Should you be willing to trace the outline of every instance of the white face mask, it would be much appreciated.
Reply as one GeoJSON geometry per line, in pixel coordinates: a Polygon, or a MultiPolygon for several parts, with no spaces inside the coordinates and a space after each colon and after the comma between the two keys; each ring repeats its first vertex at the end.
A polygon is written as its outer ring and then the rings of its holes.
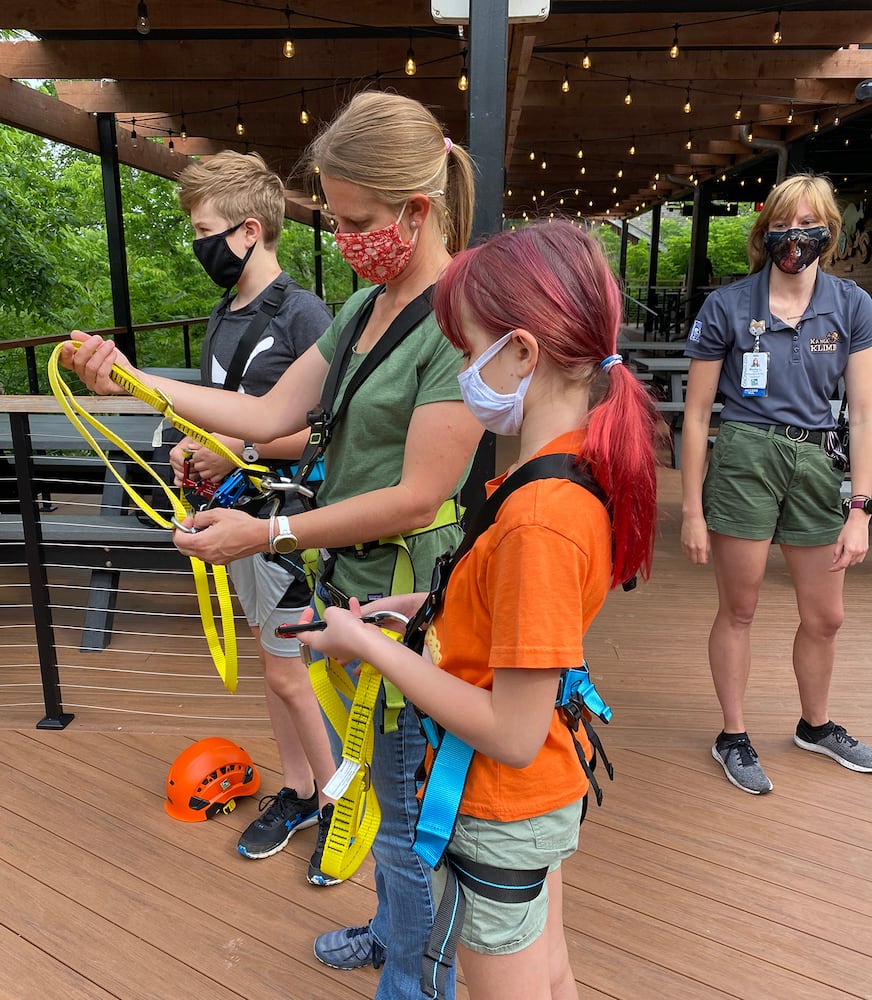
{"type": "Polygon", "coordinates": [[[484,366],[509,343],[515,330],[512,330],[494,343],[463,371],[458,376],[461,394],[468,409],[486,429],[496,434],[506,436],[516,436],[520,431],[523,420],[523,401],[534,371],[523,378],[514,393],[506,394],[498,393],[484,382],[480,373],[484,366]]]}

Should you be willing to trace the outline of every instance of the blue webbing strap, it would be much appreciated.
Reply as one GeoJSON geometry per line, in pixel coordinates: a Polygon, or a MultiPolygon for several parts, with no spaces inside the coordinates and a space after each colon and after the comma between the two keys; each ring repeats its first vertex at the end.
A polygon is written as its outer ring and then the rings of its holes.
{"type": "Polygon", "coordinates": [[[439,745],[428,777],[426,789],[417,823],[413,849],[430,868],[436,868],[440,862],[453,833],[459,806],[465,785],[467,773],[474,753],[473,748],[449,732],[445,732],[439,745]]]}

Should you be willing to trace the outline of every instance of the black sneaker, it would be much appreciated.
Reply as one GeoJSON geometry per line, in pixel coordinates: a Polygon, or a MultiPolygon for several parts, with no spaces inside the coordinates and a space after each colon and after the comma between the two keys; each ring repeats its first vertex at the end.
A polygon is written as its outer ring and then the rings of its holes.
{"type": "Polygon", "coordinates": [[[728,734],[721,732],[711,750],[713,758],[720,763],[728,780],[735,786],[751,794],[765,794],[772,790],[773,785],[759,763],[757,754],[746,733],[736,734],[728,734]]]}
{"type": "Polygon", "coordinates": [[[282,851],[296,831],[313,826],[318,820],[318,801],[317,788],[310,798],[300,799],[294,789],[284,787],[277,794],[262,798],[259,803],[260,816],[248,826],[239,839],[237,851],[248,859],[262,859],[282,851]]]}
{"type": "Polygon", "coordinates": [[[324,849],[329,830],[334,808],[333,804],[327,804],[322,808],[318,824],[318,834],[316,847],[309,864],[307,880],[310,884],[320,886],[330,886],[341,883],[342,879],[324,873],[321,869],[324,849]]]}
{"type": "Polygon", "coordinates": [[[378,970],[384,963],[386,952],[373,935],[369,924],[359,927],[349,927],[325,933],[317,937],[314,944],[314,955],[322,963],[336,969],[347,970],[361,968],[369,965],[378,970]]]}
{"type": "Polygon", "coordinates": [[[845,728],[830,721],[824,727],[812,728],[804,719],[800,719],[794,737],[794,743],[800,748],[828,756],[843,766],[855,771],[867,773],[872,772],[872,749],[848,734],[845,728]]]}

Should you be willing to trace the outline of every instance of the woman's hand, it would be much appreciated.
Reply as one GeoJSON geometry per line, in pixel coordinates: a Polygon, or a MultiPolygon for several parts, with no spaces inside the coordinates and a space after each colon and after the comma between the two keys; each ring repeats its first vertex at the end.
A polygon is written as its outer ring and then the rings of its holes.
{"type": "Polygon", "coordinates": [[[127,394],[125,390],[111,379],[112,364],[118,364],[137,374],[123,354],[117,350],[113,341],[106,340],[96,335],[90,336],[80,331],[72,331],[71,341],[64,343],[58,359],[61,366],[75,373],[90,390],[101,395],[127,394]],[[77,349],[72,341],[81,341],[81,346],[77,349]]]}
{"type": "Polygon", "coordinates": [[[693,563],[699,565],[704,565],[708,563],[710,548],[710,539],[704,516],[700,515],[685,515],[682,520],[681,535],[681,547],[686,557],[693,563]]]}
{"type": "Polygon", "coordinates": [[[831,571],[836,572],[861,563],[865,560],[869,546],[869,517],[861,511],[851,511],[841,532],[835,544],[831,571]]]}
{"type": "Polygon", "coordinates": [[[173,531],[173,542],[182,553],[211,564],[225,565],[237,559],[267,551],[269,547],[269,521],[252,516],[239,510],[216,508],[201,511],[186,519],[183,528],[173,531]]]}

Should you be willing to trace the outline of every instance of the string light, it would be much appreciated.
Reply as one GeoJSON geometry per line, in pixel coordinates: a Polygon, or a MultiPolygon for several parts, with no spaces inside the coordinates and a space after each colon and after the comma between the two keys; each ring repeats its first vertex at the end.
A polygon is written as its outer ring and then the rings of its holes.
{"type": "Polygon", "coordinates": [[[169,141],[168,144],[168,149],[172,154],[175,150],[175,145],[172,137],[174,132],[170,129],[168,132],[169,141]]]}
{"type": "Polygon", "coordinates": [[[821,120],[820,119],[820,112],[815,110],[813,120],[813,132],[818,133],[820,129],[821,120]]]}
{"type": "Polygon", "coordinates": [[[287,36],[283,43],[282,51],[285,58],[290,59],[294,57],[295,53],[295,45],[291,35],[291,16],[292,12],[289,6],[285,6],[284,11],[287,23],[287,36]]]}
{"type": "Polygon", "coordinates": [[[677,59],[680,51],[678,33],[679,25],[677,22],[674,26],[674,35],[672,44],[669,50],[669,56],[673,59],[677,59]]]}
{"type": "Polygon", "coordinates": [[[565,64],[564,74],[561,86],[561,90],[564,94],[569,92],[570,88],[570,83],[568,77],[568,66],[565,64]]]}
{"type": "Polygon", "coordinates": [[[589,36],[585,36],[585,44],[583,56],[580,67],[586,70],[591,70],[592,62],[589,52],[589,36]]]}
{"type": "Polygon", "coordinates": [[[840,106],[837,106],[834,114],[833,123],[834,126],[838,126],[841,120],[840,115],[840,106]]]}
{"type": "Polygon", "coordinates": [[[620,166],[616,173],[616,177],[620,180],[623,176],[623,170],[620,166]]]}
{"type": "Polygon", "coordinates": [[[636,153],[635,135],[631,138],[631,143],[628,149],[628,154],[633,157],[636,153]]]}
{"type": "Polygon", "coordinates": [[[182,110],[181,115],[181,120],[180,137],[182,140],[186,140],[188,135],[186,125],[184,112],[182,110]]]}
{"type": "Polygon", "coordinates": [[[772,37],[772,44],[776,45],[781,44],[783,37],[782,35],[781,10],[780,8],[777,13],[777,17],[772,37]]]}
{"type": "Polygon", "coordinates": [[[464,49],[462,53],[461,52],[463,62],[457,84],[458,89],[462,92],[466,92],[469,87],[469,80],[467,62],[468,49],[464,49]]]}
{"type": "Polygon", "coordinates": [[[535,161],[536,157],[535,150],[531,150],[529,156],[530,161],[535,161]]]}
{"type": "Polygon", "coordinates": [[[543,156],[540,166],[542,170],[546,170],[547,168],[547,161],[543,156]]]}
{"type": "Polygon", "coordinates": [[[307,125],[310,121],[310,115],[305,102],[305,90],[301,88],[301,105],[299,115],[299,120],[302,125],[307,125]]]}
{"type": "Polygon", "coordinates": [[[417,69],[412,42],[412,37],[410,34],[409,42],[404,69],[405,74],[410,77],[415,75],[417,69]]]}
{"type": "Polygon", "coordinates": [[[131,121],[131,130],[130,137],[132,146],[136,147],[137,143],[138,136],[136,130],[136,120],[134,116],[131,121]]]}
{"type": "Polygon", "coordinates": [[[584,155],[581,139],[579,139],[579,144],[576,156],[579,159],[583,159],[584,155]]]}
{"type": "Polygon", "coordinates": [[[749,143],[753,141],[753,130],[754,124],[752,120],[748,126],[747,135],[747,139],[749,143]]]}
{"type": "Polygon", "coordinates": [[[690,89],[689,84],[686,90],[686,98],[685,102],[683,106],[683,112],[686,114],[690,114],[692,111],[692,107],[690,89]]]}
{"type": "Polygon", "coordinates": [[[631,90],[631,79],[629,76],[627,79],[627,88],[626,93],[624,97],[624,102],[626,106],[632,105],[633,101],[631,90]]]}
{"type": "Polygon", "coordinates": [[[243,120],[241,116],[241,111],[239,102],[237,102],[237,112],[238,110],[236,125],[235,129],[237,136],[243,136],[245,133],[245,125],[243,120]]]}
{"type": "Polygon", "coordinates": [[[787,123],[792,124],[794,120],[794,103],[791,99],[789,106],[789,110],[787,118],[787,123]]]}
{"type": "Polygon", "coordinates": [[[685,146],[686,150],[691,150],[693,145],[692,131],[689,131],[685,146]]]}
{"type": "Polygon", "coordinates": [[[740,95],[739,101],[735,111],[733,115],[734,120],[739,121],[741,120],[743,112],[742,95],[740,95]]]}
{"type": "Polygon", "coordinates": [[[136,30],[141,36],[145,36],[149,34],[151,29],[150,24],[147,5],[143,0],[139,0],[137,7],[136,30]]]}

